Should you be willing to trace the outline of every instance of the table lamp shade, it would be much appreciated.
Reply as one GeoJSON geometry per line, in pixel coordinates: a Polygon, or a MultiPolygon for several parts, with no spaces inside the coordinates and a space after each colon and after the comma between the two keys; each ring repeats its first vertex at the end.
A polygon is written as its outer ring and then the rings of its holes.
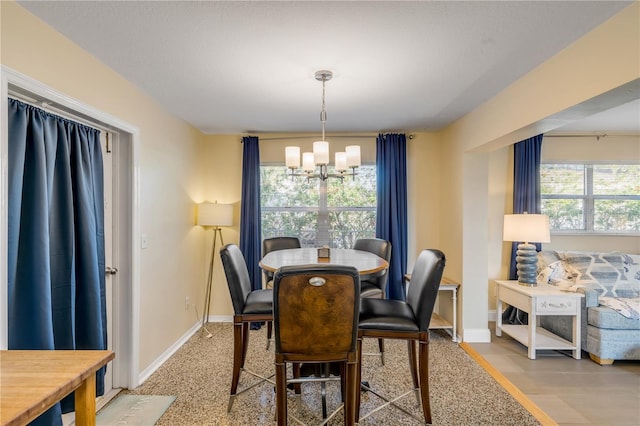
{"type": "Polygon", "coordinates": [[[550,229],[548,216],[540,214],[525,214],[510,214],[504,216],[503,239],[505,241],[546,243],[550,243],[550,229]]]}
{"type": "Polygon", "coordinates": [[[550,229],[548,216],[539,214],[512,214],[504,216],[503,237],[503,241],[509,241],[520,242],[517,249],[516,256],[516,265],[518,280],[519,284],[533,286],[537,284],[537,258],[535,245],[529,243],[533,242],[538,243],[546,243],[550,242],[550,229]]]}
{"type": "Polygon", "coordinates": [[[198,204],[197,215],[197,224],[201,226],[231,226],[233,222],[233,207],[231,204],[205,203],[198,204]]]}

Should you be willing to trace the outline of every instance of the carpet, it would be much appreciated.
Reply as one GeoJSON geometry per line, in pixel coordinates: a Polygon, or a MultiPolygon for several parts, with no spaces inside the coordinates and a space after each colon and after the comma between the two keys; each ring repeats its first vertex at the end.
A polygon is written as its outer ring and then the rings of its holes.
{"type": "Polygon", "coordinates": [[[154,425],[176,398],[175,396],[135,395],[119,395],[112,401],[98,412],[96,418],[96,426],[103,426],[128,425],[143,426],[147,426],[154,425]]]}
{"type": "MultiPolygon", "coordinates": [[[[176,399],[157,422],[157,426],[194,425],[273,425],[275,412],[274,386],[268,382],[258,385],[236,398],[231,413],[227,413],[233,354],[233,325],[228,323],[206,325],[213,337],[207,338],[206,333],[198,332],[193,336],[143,384],[134,390],[124,391],[129,394],[145,395],[176,394],[176,399]]],[[[541,423],[442,330],[431,330],[429,368],[433,425],[487,425],[516,426],[539,425],[541,423]]],[[[385,366],[381,365],[380,356],[366,356],[363,361],[362,376],[375,389],[386,395],[396,396],[412,386],[408,366],[406,341],[385,340],[385,366]]],[[[273,374],[273,345],[266,351],[266,331],[264,327],[260,330],[251,331],[246,363],[247,368],[266,376],[273,374]]],[[[304,384],[302,391],[302,403],[298,404],[292,393],[288,399],[289,412],[309,424],[319,424],[321,420],[320,386],[316,384],[304,384]]],[[[412,425],[423,424],[396,409],[386,408],[361,421],[359,425],[412,425]]],[[[329,413],[341,403],[338,382],[330,382],[327,386],[327,400],[329,413]]],[[[361,414],[366,414],[379,405],[380,400],[370,393],[362,393],[361,414]]],[[[419,417],[423,416],[420,408],[412,394],[399,401],[403,407],[419,417]]],[[[259,380],[247,374],[241,374],[239,390],[255,383],[259,380]]],[[[365,339],[364,353],[377,351],[377,340],[365,339]]],[[[342,425],[342,413],[330,421],[328,425],[342,425]]]]}

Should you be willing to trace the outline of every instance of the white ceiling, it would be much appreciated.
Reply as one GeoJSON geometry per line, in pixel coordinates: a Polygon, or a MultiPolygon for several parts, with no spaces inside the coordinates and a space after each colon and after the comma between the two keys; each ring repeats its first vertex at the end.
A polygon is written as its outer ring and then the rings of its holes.
{"type": "MultiPolygon", "coordinates": [[[[318,69],[330,69],[335,75],[326,85],[327,132],[373,132],[437,130],[463,116],[633,2],[631,1],[345,1],[338,2],[318,1],[185,1],[20,1],[20,4],[129,80],[174,114],[207,133],[319,132],[322,85],[313,76],[318,69]]],[[[560,130],[640,132],[640,102],[631,102],[622,110],[602,113],[583,123],[576,122],[560,130]]]]}

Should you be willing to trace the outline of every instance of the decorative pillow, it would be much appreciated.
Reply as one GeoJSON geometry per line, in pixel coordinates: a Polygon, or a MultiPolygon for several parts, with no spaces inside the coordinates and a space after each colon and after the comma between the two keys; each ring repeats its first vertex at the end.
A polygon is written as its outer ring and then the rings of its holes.
{"type": "Polygon", "coordinates": [[[628,318],[636,320],[640,320],[640,298],[620,298],[608,297],[600,296],[598,300],[600,305],[606,306],[618,312],[622,315],[628,318]]]}
{"type": "Polygon", "coordinates": [[[559,285],[563,287],[569,287],[574,286],[577,273],[572,267],[562,260],[558,260],[551,263],[541,270],[537,277],[537,281],[542,284],[559,285]]]}

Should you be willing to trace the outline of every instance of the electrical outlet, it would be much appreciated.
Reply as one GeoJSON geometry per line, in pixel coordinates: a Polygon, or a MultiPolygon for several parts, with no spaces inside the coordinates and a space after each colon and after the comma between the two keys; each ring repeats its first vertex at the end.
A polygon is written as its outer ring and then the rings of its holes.
{"type": "Polygon", "coordinates": [[[185,310],[188,310],[190,306],[190,297],[188,296],[186,297],[185,298],[185,310]]]}

